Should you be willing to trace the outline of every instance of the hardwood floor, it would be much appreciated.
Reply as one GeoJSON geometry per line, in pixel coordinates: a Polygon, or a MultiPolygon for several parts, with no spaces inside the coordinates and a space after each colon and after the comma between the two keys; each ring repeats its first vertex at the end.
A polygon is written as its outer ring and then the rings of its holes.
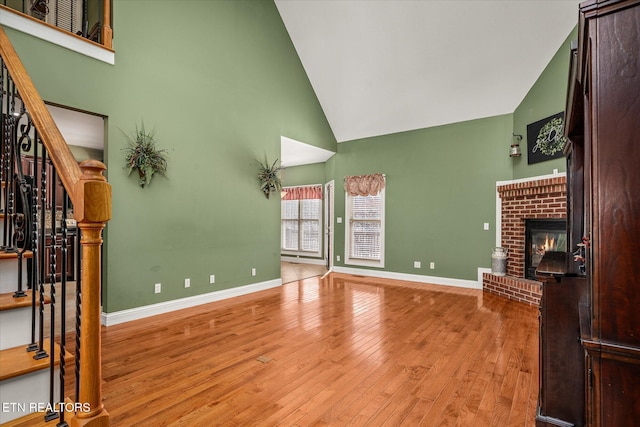
{"type": "Polygon", "coordinates": [[[328,271],[324,265],[307,264],[305,263],[281,262],[281,273],[282,283],[284,284],[317,276],[322,276],[328,271]]]}
{"type": "Polygon", "coordinates": [[[326,280],[309,279],[255,294],[103,329],[103,398],[114,426],[243,426],[400,425],[523,426],[533,426],[538,384],[537,309],[477,291],[426,285],[395,286],[392,281],[331,274],[326,280]]]}
{"type": "Polygon", "coordinates": [[[534,426],[538,381],[538,344],[537,309],[476,290],[332,274],[323,280],[316,277],[255,294],[187,309],[103,329],[103,398],[113,426],[498,426],[534,426]]]}

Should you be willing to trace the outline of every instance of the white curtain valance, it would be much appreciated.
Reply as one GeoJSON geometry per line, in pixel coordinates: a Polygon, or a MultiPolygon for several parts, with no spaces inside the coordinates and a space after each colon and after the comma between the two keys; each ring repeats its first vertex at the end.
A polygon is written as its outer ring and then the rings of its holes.
{"type": "Polygon", "coordinates": [[[376,196],[385,186],[385,175],[378,173],[374,174],[357,176],[349,176],[345,177],[345,183],[344,185],[346,193],[352,196],[376,196]]]}

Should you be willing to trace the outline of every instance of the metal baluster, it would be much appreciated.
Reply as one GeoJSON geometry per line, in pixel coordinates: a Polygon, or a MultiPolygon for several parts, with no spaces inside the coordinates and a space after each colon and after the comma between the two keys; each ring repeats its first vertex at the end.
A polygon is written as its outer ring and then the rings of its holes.
{"type": "Polygon", "coordinates": [[[3,152],[1,168],[2,172],[2,179],[5,183],[5,185],[1,190],[3,193],[3,212],[5,215],[5,219],[3,223],[3,240],[0,249],[3,251],[9,247],[8,240],[9,236],[8,225],[8,208],[9,186],[9,176],[10,172],[9,161],[11,146],[9,132],[9,122],[10,118],[7,114],[3,114],[2,117],[3,126],[2,139],[3,152]]]}
{"type": "Polygon", "coordinates": [[[15,176],[13,167],[15,159],[15,123],[16,119],[15,100],[15,86],[10,78],[9,81],[9,88],[8,97],[10,101],[9,109],[7,112],[7,121],[5,131],[5,138],[7,138],[8,156],[5,156],[5,185],[6,189],[5,198],[6,202],[5,221],[5,240],[6,244],[5,249],[6,252],[15,252],[12,242],[15,208],[14,204],[15,176]]]}
{"type": "Polygon", "coordinates": [[[38,350],[34,356],[35,360],[48,357],[48,354],[44,348],[44,316],[45,290],[44,286],[45,282],[45,257],[46,231],[45,221],[46,213],[47,192],[46,188],[47,184],[47,170],[46,166],[47,156],[46,148],[42,144],[42,153],[40,159],[35,158],[35,163],[40,165],[40,204],[39,208],[40,218],[40,228],[39,241],[38,245],[40,249],[39,256],[37,261],[40,267],[40,273],[36,278],[39,285],[39,295],[40,299],[39,312],[39,335],[38,350]]]}
{"type": "MultiPolygon", "coordinates": [[[[3,168],[5,153],[5,143],[4,139],[5,117],[4,111],[5,93],[5,69],[4,61],[0,57],[0,139],[0,182],[4,181],[4,166],[3,168]]],[[[4,203],[3,188],[0,186],[0,213],[4,213],[4,203]]],[[[2,246],[4,242],[0,242],[0,246],[2,246]]]]}
{"type": "Polygon", "coordinates": [[[1,249],[5,251],[9,251],[11,247],[10,239],[12,234],[11,230],[12,198],[12,180],[13,174],[11,169],[13,149],[12,139],[13,131],[13,122],[14,120],[13,113],[15,102],[12,98],[12,93],[15,89],[11,78],[7,75],[7,93],[4,107],[6,110],[3,116],[3,131],[2,135],[4,152],[2,167],[3,173],[3,178],[5,183],[4,190],[4,210],[5,218],[3,226],[4,228],[3,241],[1,249]]]}
{"type": "Polygon", "coordinates": [[[89,26],[88,17],[88,1],[86,0],[81,0],[83,1],[82,12],[82,37],[87,38],[88,38],[88,24],[89,26]]]}
{"type": "Polygon", "coordinates": [[[30,220],[31,202],[28,198],[30,191],[30,187],[25,176],[22,165],[22,150],[29,151],[32,145],[30,134],[32,127],[31,119],[25,108],[23,102],[16,120],[16,135],[15,154],[14,158],[15,162],[15,186],[14,191],[16,195],[16,210],[14,215],[15,221],[14,243],[18,256],[18,290],[14,293],[14,297],[25,297],[26,293],[23,288],[23,264],[25,252],[29,249],[30,233],[31,227],[30,220]],[[17,135],[17,128],[20,127],[20,135],[18,139],[17,135]],[[26,120],[26,123],[19,125],[21,120],[26,120]]]}
{"type": "MultiPolygon", "coordinates": [[[[60,328],[61,332],[60,339],[60,356],[59,369],[60,385],[59,392],[60,402],[64,401],[66,364],[65,360],[66,344],[66,295],[67,285],[68,237],[68,230],[66,220],[68,213],[68,196],[65,188],[63,191],[62,198],[63,204],[61,226],[62,237],[61,254],[61,290],[60,311],[61,315],[60,328]]],[[[68,426],[64,418],[65,417],[64,410],[60,409],[59,414],[60,420],[56,427],[68,426]]]]}
{"type": "MultiPolygon", "coordinates": [[[[57,249],[56,210],[56,193],[55,188],[57,181],[57,172],[52,166],[50,179],[51,185],[51,196],[50,194],[51,206],[50,236],[51,244],[49,254],[49,273],[50,295],[51,300],[50,305],[50,356],[49,373],[50,381],[49,386],[51,407],[55,407],[54,389],[55,381],[55,322],[56,300],[56,253],[57,249]]],[[[49,421],[58,418],[58,413],[50,409],[45,415],[45,421],[49,421]]]]}
{"type": "Polygon", "coordinates": [[[76,227],[76,275],[75,273],[76,281],[76,324],[75,359],[75,377],[76,381],[75,388],[75,401],[79,401],[80,368],[81,348],[80,344],[81,332],[81,318],[82,296],[81,287],[82,289],[82,248],[81,241],[82,235],[80,227],[76,227]]]}
{"type": "MultiPolygon", "coordinates": [[[[38,156],[40,140],[36,129],[34,136],[33,154],[34,158],[32,176],[32,207],[31,211],[32,231],[31,237],[32,241],[31,276],[32,286],[31,284],[32,294],[32,331],[31,344],[27,347],[27,351],[35,351],[39,348],[37,343],[35,334],[36,328],[36,294],[38,290],[38,285],[41,283],[39,279],[39,254],[41,249],[39,245],[38,212],[42,212],[38,203],[38,156]]],[[[43,319],[41,313],[39,319],[43,319]]],[[[42,322],[40,322],[40,328],[42,328],[42,322]]],[[[40,306],[42,308],[42,300],[40,306]]]]}

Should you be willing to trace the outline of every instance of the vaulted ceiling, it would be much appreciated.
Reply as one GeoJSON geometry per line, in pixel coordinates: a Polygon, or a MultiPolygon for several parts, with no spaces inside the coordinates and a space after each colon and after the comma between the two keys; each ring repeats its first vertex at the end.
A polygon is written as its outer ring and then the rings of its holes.
{"type": "Polygon", "coordinates": [[[579,0],[275,0],[276,5],[336,138],[340,142],[510,113],[514,111],[577,23],[579,0]]]}

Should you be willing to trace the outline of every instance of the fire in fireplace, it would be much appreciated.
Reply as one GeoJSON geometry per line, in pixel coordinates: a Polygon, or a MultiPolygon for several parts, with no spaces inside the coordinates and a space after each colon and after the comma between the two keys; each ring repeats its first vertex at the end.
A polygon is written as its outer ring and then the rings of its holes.
{"type": "Polygon", "coordinates": [[[525,220],[525,278],[536,280],[535,271],[546,251],[555,251],[566,252],[566,219],[552,218],[554,219],[529,219],[525,220]]]}

